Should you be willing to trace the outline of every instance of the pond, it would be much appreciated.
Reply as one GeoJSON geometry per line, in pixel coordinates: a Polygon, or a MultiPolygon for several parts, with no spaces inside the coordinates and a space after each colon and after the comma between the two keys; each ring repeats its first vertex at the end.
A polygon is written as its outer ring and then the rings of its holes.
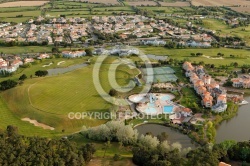
{"type": "Polygon", "coordinates": [[[243,98],[249,102],[249,104],[240,106],[237,115],[233,118],[226,121],[223,121],[221,124],[217,129],[216,142],[219,143],[225,140],[232,140],[241,141],[250,140],[250,128],[249,130],[250,122],[250,96],[246,96],[248,97],[243,98]]]}
{"type": "Polygon", "coordinates": [[[78,64],[70,66],[63,68],[58,68],[50,69],[46,70],[48,71],[48,75],[50,76],[55,75],[62,74],[78,69],[88,66],[88,64],[84,63],[80,64],[78,64]]]}
{"type": "Polygon", "coordinates": [[[195,147],[195,145],[191,143],[191,139],[188,136],[181,133],[175,130],[165,126],[156,124],[145,124],[141,125],[134,128],[137,129],[139,134],[141,135],[141,134],[145,135],[147,132],[151,132],[154,136],[156,136],[162,133],[162,132],[166,132],[168,135],[168,140],[170,143],[179,142],[182,146],[184,148],[190,147],[193,148],[195,147]]]}

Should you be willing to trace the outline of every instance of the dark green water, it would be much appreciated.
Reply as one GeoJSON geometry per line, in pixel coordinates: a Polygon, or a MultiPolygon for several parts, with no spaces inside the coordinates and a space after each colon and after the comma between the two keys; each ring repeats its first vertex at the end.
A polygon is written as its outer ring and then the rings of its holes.
{"type": "Polygon", "coordinates": [[[144,134],[144,136],[147,132],[151,132],[154,136],[156,136],[162,133],[162,132],[166,132],[168,135],[168,140],[170,143],[179,142],[182,146],[184,148],[190,147],[193,148],[195,147],[195,145],[191,143],[191,139],[188,136],[181,133],[168,127],[160,125],[154,124],[145,124],[138,126],[134,129],[137,129],[139,133],[140,134],[144,134]]]}
{"type": "Polygon", "coordinates": [[[244,98],[246,99],[249,103],[249,104],[240,106],[237,115],[233,118],[229,120],[225,121],[224,120],[221,124],[217,129],[216,142],[219,143],[225,140],[232,140],[241,141],[250,140],[250,100],[250,96],[244,98]]]}

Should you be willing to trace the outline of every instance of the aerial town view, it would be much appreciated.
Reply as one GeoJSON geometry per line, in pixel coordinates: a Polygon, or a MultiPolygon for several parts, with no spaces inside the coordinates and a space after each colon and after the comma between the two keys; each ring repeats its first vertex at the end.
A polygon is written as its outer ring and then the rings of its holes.
{"type": "Polygon", "coordinates": [[[250,166],[250,23],[250,0],[38,0],[0,0],[0,166],[126,166],[250,166]]]}

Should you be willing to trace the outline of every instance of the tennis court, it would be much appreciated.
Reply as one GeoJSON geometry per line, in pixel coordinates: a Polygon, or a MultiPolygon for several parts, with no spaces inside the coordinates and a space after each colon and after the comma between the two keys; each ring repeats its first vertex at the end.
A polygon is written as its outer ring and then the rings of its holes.
{"type": "Polygon", "coordinates": [[[175,75],[174,73],[176,72],[171,68],[169,67],[155,67],[157,68],[153,68],[153,70],[147,70],[146,68],[142,69],[142,71],[144,74],[145,75],[153,75],[154,77],[154,78],[153,82],[156,83],[170,82],[174,82],[178,79],[175,75]],[[154,72],[149,72],[152,71],[154,72]]]}
{"type": "Polygon", "coordinates": [[[158,68],[153,68],[153,73],[146,69],[147,68],[142,69],[142,72],[146,75],[155,75],[170,74],[174,74],[175,72],[172,68],[168,67],[156,67],[158,68]]]}

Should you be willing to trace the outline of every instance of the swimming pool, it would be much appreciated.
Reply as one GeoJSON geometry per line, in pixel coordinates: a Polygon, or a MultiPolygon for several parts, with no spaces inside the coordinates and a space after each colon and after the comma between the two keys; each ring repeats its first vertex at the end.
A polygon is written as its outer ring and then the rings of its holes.
{"type": "Polygon", "coordinates": [[[168,114],[174,113],[173,112],[173,106],[164,106],[163,109],[163,113],[168,114]]]}
{"type": "Polygon", "coordinates": [[[152,115],[157,113],[157,109],[156,111],[155,107],[149,107],[145,109],[145,113],[148,115],[152,115]]]}
{"type": "Polygon", "coordinates": [[[166,101],[166,100],[170,100],[170,96],[168,95],[164,95],[166,96],[162,96],[161,99],[161,100],[166,101]]]}

